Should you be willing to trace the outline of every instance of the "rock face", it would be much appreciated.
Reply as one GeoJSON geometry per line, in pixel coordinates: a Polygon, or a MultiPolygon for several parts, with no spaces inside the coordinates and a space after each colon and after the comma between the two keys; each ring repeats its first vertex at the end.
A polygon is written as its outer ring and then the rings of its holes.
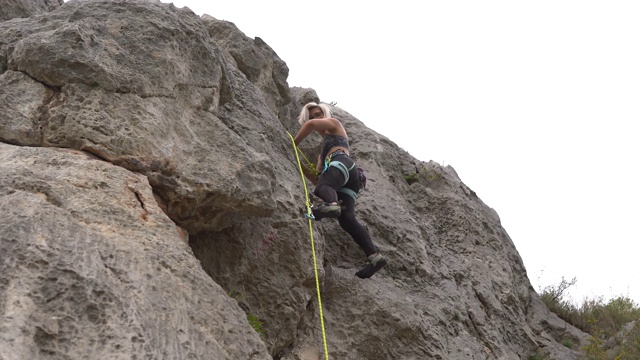
{"type": "Polygon", "coordinates": [[[36,147],[20,147],[0,143],[0,212],[4,215],[0,230],[0,271],[2,275],[0,304],[3,311],[0,326],[0,351],[3,359],[54,358],[163,358],[270,359],[260,338],[246,323],[243,312],[221,287],[210,280],[199,264],[176,226],[157,205],[147,178],[76,150],[36,147]]]}
{"type": "MultiPolygon", "coordinates": [[[[263,40],[247,38],[234,24],[158,2],[132,1],[82,1],[25,14],[35,16],[0,22],[0,233],[0,359],[160,358],[165,359],[324,359],[308,224],[302,213],[304,194],[289,135],[298,131],[297,113],[305,102],[320,100],[312,89],[288,88],[286,65],[263,40]]],[[[334,113],[346,126],[356,162],[368,171],[367,189],[359,198],[356,212],[391,263],[370,280],[353,276],[365,258],[355,243],[331,219],[312,224],[318,261],[328,351],[332,359],[526,359],[533,354],[547,354],[554,359],[578,359],[578,353],[564,345],[572,342],[576,349],[587,336],[547,311],[529,282],[521,258],[495,212],[458,178],[454,168],[417,160],[337,106],[334,113]]],[[[300,146],[309,158],[314,156],[320,137],[311,136],[300,146]]],[[[20,2],[40,10],[43,2],[20,2]]],[[[19,17],[2,13],[2,20],[19,17]]]]}
{"type": "Polygon", "coordinates": [[[0,21],[9,20],[16,18],[24,18],[40,14],[44,14],[49,12],[64,4],[64,0],[0,0],[0,21]]]}

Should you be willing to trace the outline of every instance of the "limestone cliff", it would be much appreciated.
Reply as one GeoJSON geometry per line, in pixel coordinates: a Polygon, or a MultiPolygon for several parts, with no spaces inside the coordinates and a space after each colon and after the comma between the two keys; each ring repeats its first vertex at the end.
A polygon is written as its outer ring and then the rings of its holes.
{"type": "MultiPolygon", "coordinates": [[[[289,88],[287,64],[262,40],[248,38],[231,23],[152,1],[74,1],[66,3],[26,0],[3,2],[0,25],[0,215],[0,359],[264,359],[303,360],[324,358],[307,221],[302,214],[304,195],[288,132],[297,132],[296,116],[303,103],[320,100],[312,89],[289,88]],[[260,334],[250,325],[246,315],[261,320],[260,334]]],[[[335,106],[333,110],[349,132],[355,160],[368,171],[367,189],[358,200],[357,213],[391,263],[371,279],[361,280],[353,275],[365,258],[355,243],[331,220],[314,223],[328,350],[331,359],[525,359],[534,354],[548,354],[551,359],[578,359],[580,354],[564,345],[582,343],[587,336],[546,310],[531,285],[521,259],[496,213],[462,182],[452,167],[419,161],[345,111],[335,106]]],[[[304,141],[302,150],[310,157],[319,137],[304,141]]]]}

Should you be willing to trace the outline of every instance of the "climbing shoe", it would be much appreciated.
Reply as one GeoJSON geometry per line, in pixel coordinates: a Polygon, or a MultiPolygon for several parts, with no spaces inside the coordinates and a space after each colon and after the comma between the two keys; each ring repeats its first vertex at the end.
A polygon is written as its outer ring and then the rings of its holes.
{"type": "Polygon", "coordinates": [[[324,203],[317,206],[312,206],[311,210],[315,219],[316,220],[320,220],[324,218],[337,218],[341,213],[341,208],[339,204],[333,204],[324,203]]]}
{"type": "Polygon", "coordinates": [[[364,267],[357,272],[355,275],[362,279],[369,278],[375,274],[379,270],[387,264],[387,259],[379,253],[374,256],[368,260],[364,267]]]}

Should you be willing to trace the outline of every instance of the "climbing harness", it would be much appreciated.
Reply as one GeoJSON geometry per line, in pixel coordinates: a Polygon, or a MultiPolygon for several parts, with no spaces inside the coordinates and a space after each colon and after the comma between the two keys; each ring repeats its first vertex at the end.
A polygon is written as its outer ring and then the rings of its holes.
{"type": "Polygon", "coordinates": [[[330,154],[325,161],[323,172],[327,171],[330,167],[334,167],[338,169],[342,174],[344,178],[344,182],[341,187],[336,190],[337,192],[341,192],[353,198],[354,202],[356,201],[358,193],[346,187],[343,186],[347,184],[349,177],[349,173],[356,165],[355,163],[350,167],[348,169],[346,165],[339,161],[333,161],[332,159],[334,156],[342,154],[347,155],[343,150],[339,150],[330,154]]]}
{"type": "Polygon", "coordinates": [[[332,161],[334,156],[342,154],[346,155],[346,153],[342,151],[336,151],[328,156],[325,162],[325,166],[323,172],[327,170],[332,166],[338,168],[342,173],[345,180],[342,186],[346,185],[348,181],[349,177],[349,172],[355,167],[355,163],[348,169],[342,162],[336,161],[332,161]]]}
{"type": "MultiPolygon", "coordinates": [[[[311,203],[310,203],[308,191],[299,155],[298,149],[295,143],[294,138],[290,133],[288,133],[293,145],[305,193],[306,216],[308,220],[311,244],[313,262],[318,302],[319,311],[324,349],[325,359],[329,360],[326,336],[322,306],[318,273],[318,269],[317,265],[312,223],[313,215],[311,209],[311,203]]],[[[310,163],[306,157],[304,158],[310,163]]]]}

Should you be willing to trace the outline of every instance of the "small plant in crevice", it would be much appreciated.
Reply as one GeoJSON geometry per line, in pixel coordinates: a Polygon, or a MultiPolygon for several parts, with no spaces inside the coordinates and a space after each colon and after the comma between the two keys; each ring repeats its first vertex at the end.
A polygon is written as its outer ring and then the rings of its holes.
{"type": "Polygon", "coordinates": [[[461,317],[460,317],[459,313],[456,312],[455,314],[454,312],[453,319],[456,323],[457,322],[461,321],[461,317]]]}
{"type": "Polygon", "coordinates": [[[249,307],[244,301],[245,297],[240,291],[236,290],[230,290],[232,291],[227,291],[227,295],[237,301],[241,309],[245,312],[247,319],[249,323],[252,327],[261,337],[264,335],[265,331],[262,327],[264,322],[260,320],[257,316],[253,314],[248,311],[249,307]]]}
{"type": "Polygon", "coordinates": [[[406,182],[410,185],[422,179],[423,183],[428,186],[428,183],[431,182],[436,181],[442,178],[442,173],[435,171],[430,170],[422,164],[413,164],[415,171],[412,171],[403,173],[403,177],[406,182]]]}
{"type": "Polygon", "coordinates": [[[418,181],[419,173],[416,172],[416,173],[403,174],[403,177],[408,184],[410,185],[418,181]]]}
{"type": "Polygon", "coordinates": [[[549,356],[539,352],[536,352],[528,357],[527,360],[549,360],[549,356]]]}
{"type": "Polygon", "coordinates": [[[231,291],[227,291],[227,295],[235,300],[242,308],[246,296],[243,294],[238,290],[229,290],[231,291]]]}
{"type": "Polygon", "coordinates": [[[427,180],[431,182],[431,181],[435,181],[441,179],[442,177],[441,173],[431,172],[427,174],[427,180]]]}
{"type": "Polygon", "coordinates": [[[251,313],[247,313],[246,315],[249,323],[253,328],[261,337],[265,334],[265,330],[262,327],[264,323],[264,322],[260,320],[257,316],[251,313]]]}
{"type": "Polygon", "coordinates": [[[561,342],[562,345],[570,349],[573,349],[575,346],[574,342],[572,340],[568,339],[563,339],[561,342]]]}

